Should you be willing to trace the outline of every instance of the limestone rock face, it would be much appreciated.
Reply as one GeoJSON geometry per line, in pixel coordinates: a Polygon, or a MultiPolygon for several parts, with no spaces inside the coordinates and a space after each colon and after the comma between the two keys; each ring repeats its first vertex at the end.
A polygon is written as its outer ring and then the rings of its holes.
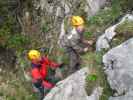
{"type": "Polygon", "coordinates": [[[104,5],[107,0],[86,0],[87,3],[86,10],[88,12],[88,16],[92,16],[93,15],[104,5]]]}
{"type": "Polygon", "coordinates": [[[53,47],[53,43],[57,42],[59,35],[63,19],[72,15],[89,16],[95,15],[97,11],[105,4],[107,0],[33,0],[31,1],[33,2],[29,1],[31,5],[31,9],[29,6],[25,7],[26,5],[24,4],[22,5],[26,8],[22,9],[22,15],[19,21],[21,22],[21,26],[24,32],[23,33],[23,34],[39,39],[42,44],[43,45],[47,45],[52,48],[53,47]],[[44,44],[45,43],[47,44],[44,44]]]}
{"type": "Polygon", "coordinates": [[[96,88],[91,96],[87,96],[87,94],[85,90],[85,77],[86,77],[88,72],[88,68],[84,68],[75,73],[70,76],[64,80],[58,83],[57,82],[57,86],[51,90],[49,94],[43,99],[46,100],[99,100],[99,96],[101,95],[102,91],[102,89],[100,87],[96,88]]]}
{"type": "Polygon", "coordinates": [[[126,94],[127,95],[116,97],[110,97],[109,100],[133,100],[133,91],[131,91],[126,94]]]}
{"type": "Polygon", "coordinates": [[[115,30],[117,26],[126,20],[133,20],[133,15],[126,14],[128,15],[124,16],[120,22],[106,29],[104,34],[98,38],[96,45],[96,49],[97,51],[101,51],[102,49],[106,49],[110,48],[110,44],[109,44],[113,38],[116,34],[115,30]]]}
{"type": "Polygon", "coordinates": [[[127,99],[132,97],[133,100],[133,95],[131,96],[129,96],[133,93],[131,92],[133,89],[133,66],[132,68],[133,64],[133,60],[132,62],[133,56],[133,38],[129,40],[116,47],[112,49],[103,56],[103,62],[105,66],[105,73],[107,74],[107,78],[110,85],[112,89],[116,90],[117,91],[117,95],[121,95],[126,94],[122,97],[124,98],[120,97],[119,97],[115,99],[108,99],[111,100],[130,100],[132,99],[127,99]]]}

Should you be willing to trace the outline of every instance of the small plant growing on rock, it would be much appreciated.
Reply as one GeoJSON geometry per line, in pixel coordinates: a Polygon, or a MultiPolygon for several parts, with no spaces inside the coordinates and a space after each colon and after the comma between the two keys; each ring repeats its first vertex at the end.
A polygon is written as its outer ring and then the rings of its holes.
{"type": "Polygon", "coordinates": [[[112,90],[111,90],[107,81],[106,76],[104,73],[103,69],[102,60],[103,52],[99,53],[96,53],[92,52],[94,53],[89,53],[83,56],[83,60],[86,61],[82,63],[84,63],[84,66],[88,66],[90,70],[90,74],[88,74],[88,76],[86,78],[86,88],[85,88],[88,95],[91,95],[94,89],[100,86],[101,87],[103,88],[103,92],[100,98],[100,100],[107,100],[109,96],[113,95],[112,94],[112,90]]]}

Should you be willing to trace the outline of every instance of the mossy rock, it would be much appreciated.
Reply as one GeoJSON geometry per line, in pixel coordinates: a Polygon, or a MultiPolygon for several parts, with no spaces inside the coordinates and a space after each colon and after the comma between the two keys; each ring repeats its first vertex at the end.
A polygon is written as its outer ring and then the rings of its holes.
{"type": "Polygon", "coordinates": [[[133,0],[116,0],[119,1],[123,11],[125,11],[125,12],[133,9],[133,0]]]}
{"type": "Polygon", "coordinates": [[[115,31],[117,32],[117,37],[119,35],[125,37],[125,39],[128,39],[133,36],[133,20],[125,20],[125,21],[116,27],[115,31]]]}
{"type": "Polygon", "coordinates": [[[126,40],[125,37],[121,36],[117,36],[113,38],[111,44],[110,42],[111,48],[112,48],[117,46],[124,42],[126,40]]]}
{"type": "Polygon", "coordinates": [[[111,44],[110,42],[111,47],[117,47],[115,46],[119,45],[125,41],[131,38],[132,36],[133,38],[133,20],[127,20],[129,19],[126,20],[122,23],[117,26],[115,30],[116,34],[116,36],[112,39],[111,44]]]}

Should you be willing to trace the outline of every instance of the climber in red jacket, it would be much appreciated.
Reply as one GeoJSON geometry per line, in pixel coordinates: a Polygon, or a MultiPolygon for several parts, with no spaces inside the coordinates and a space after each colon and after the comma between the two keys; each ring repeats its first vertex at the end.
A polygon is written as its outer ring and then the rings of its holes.
{"type": "Polygon", "coordinates": [[[46,91],[48,91],[52,88],[53,88],[55,84],[49,81],[54,79],[56,78],[53,76],[49,79],[48,78],[48,67],[52,67],[50,68],[54,69],[60,66],[62,64],[58,64],[51,61],[46,57],[41,57],[41,55],[39,51],[35,50],[30,50],[28,53],[28,57],[31,61],[32,67],[31,73],[32,77],[33,86],[38,89],[42,96],[43,99],[44,95],[46,95],[46,91]]]}

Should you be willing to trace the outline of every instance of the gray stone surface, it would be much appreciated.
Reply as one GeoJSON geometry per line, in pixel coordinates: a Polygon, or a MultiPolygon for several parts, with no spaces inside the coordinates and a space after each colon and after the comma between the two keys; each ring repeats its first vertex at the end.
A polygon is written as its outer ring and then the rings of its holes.
{"type": "MultiPolygon", "coordinates": [[[[133,38],[129,40],[116,47],[112,49],[103,56],[103,62],[105,66],[104,68],[105,70],[106,75],[107,73],[107,78],[110,85],[112,89],[116,90],[117,91],[117,95],[121,95],[126,94],[124,98],[128,96],[128,94],[132,89],[133,91],[133,38]]],[[[124,100],[132,100],[127,98],[125,99],[121,99],[124,100]]],[[[118,99],[113,99],[116,100],[120,100],[118,99]]],[[[119,96],[118,98],[120,98],[119,96]]],[[[133,100],[133,98],[131,99],[133,100]]],[[[110,100],[112,100],[111,98],[110,100]]]]}
{"type": "Polygon", "coordinates": [[[104,5],[107,0],[86,0],[87,3],[85,4],[87,4],[86,9],[87,13],[88,11],[88,16],[92,16],[92,15],[96,14],[97,11],[104,5]]]}
{"type": "Polygon", "coordinates": [[[70,14],[71,14],[78,8],[74,8],[78,5],[83,4],[85,5],[83,9],[85,10],[83,11],[88,13],[88,16],[92,16],[92,15],[96,14],[97,11],[105,4],[107,0],[83,0],[85,1],[81,0],[53,0],[53,1],[51,0],[51,3],[48,3],[48,0],[39,0],[41,1],[35,4],[38,4],[36,8],[42,7],[40,8],[43,10],[47,10],[45,11],[52,13],[50,14],[54,14],[55,11],[58,16],[59,15],[61,14],[61,10],[65,11],[64,13],[65,15],[70,14]],[[60,12],[58,8],[62,9],[60,10],[60,12]],[[58,12],[60,13],[57,14],[57,12],[58,12]]]}
{"type": "Polygon", "coordinates": [[[133,15],[128,14],[124,16],[120,22],[106,29],[104,34],[98,38],[98,39],[96,43],[96,49],[97,51],[101,51],[102,49],[106,49],[110,48],[109,42],[111,42],[112,38],[116,35],[115,28],[120,24],[126,20],[128,19],[129,20],[133,20],[133,15]]]}
{"type": "Polygon", "coordinates": [[[91,96],[87,96],[85,89],[85,78],[88,72],[89,72],[88,69],[89,68],[84,68],[79,71],[73,74],[64,80],[58,83],[57,82],[57,86],[51,90],[49,94],[43,99],[46,100],[99,100],[99,96],[100,96],[102,92],[102,88],[99,87],[95,89],[92,95],[91,96]]]}
{"type": "Polygon", "coordinates": [[[127,95],[116,97],[110,97],[109,100],[133,100],[133,91],[131,91],[126,94],[127,95]]]}

